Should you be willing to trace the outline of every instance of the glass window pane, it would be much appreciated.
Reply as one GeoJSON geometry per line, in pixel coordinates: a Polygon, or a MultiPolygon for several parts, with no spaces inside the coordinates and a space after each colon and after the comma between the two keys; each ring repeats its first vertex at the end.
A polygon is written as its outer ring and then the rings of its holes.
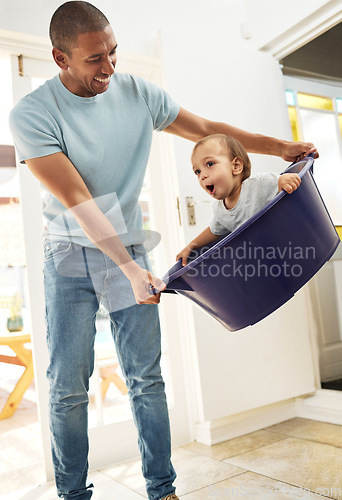
{"type": "Polygon", "coordinates": [[[339,115],[338,116],[339,126],[341,134],[342,137],[342,114],[341,114],[339,115]]]}
{"type": "Polygon", "coordinates": [[[297,94],[298,102],[299,106],[324,110],[328,110],[333,111],[333,104],[332,99],[320,96],[311,95],[309,94],[299,93],[297,94]]]}
{"type": "Polygon", "coordinates": [[[293,140],[295,141],[299,141],[301,140],[300,133],[298,118],[296,108],[292,106],[289,106],[288,109],[289,116],[291,127],[293,140]]]}
{"type": "Polygon", "coordinates": [[[295,94],[294,92],[290,90],[286,90],[285,92],[286,102],[289,106],[294,106],[296,103],[295,98],[295,94]]]}
{"type": "Polygon", "coordinates": [[[342,98],[336,98],[336,107],[338,112],[341,113],[342,113],[342,98]]]}
{"type": "Polygon", "coordinates": [[[320,156],[315,162],[314,171],[314,177],[329,212],[335,225],[342,225],[342,200],[341,196],[342,188],[342,177],[341,158],[339,148],[339,139],[336,125],[335,116],[332,114],[321,113],[313,110],[301,110],[300,112],[304,141],[310,141],[314,143],[318,149],[320,156]]]}

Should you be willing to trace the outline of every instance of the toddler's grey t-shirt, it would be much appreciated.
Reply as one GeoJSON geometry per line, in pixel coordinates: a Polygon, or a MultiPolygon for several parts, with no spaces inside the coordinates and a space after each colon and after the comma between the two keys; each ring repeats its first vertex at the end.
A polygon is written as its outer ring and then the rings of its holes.
{"type": "Polygon", "coordinates": [[[271,200],[275,197],[278,192],[278,183],[279,175],[275,173],[266,172],[253,175],[245,180],[242,184],[240,196],[237,204],[231,209],[226,208],[223,200],[217,200],[214,205],[213,210],[213,216],[210,225],[210,229],[213,234],[220,235],[224,235],[233,231],[247,220],[267,204],[271,200]]]}

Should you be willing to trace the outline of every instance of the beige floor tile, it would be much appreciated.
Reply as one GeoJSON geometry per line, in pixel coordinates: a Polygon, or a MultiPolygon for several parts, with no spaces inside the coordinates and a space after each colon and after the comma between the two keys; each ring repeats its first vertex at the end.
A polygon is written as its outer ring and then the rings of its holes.
{"type": "Polygon", "coordinates": [[[109,500],[113,499],[124,500],[142,500],[146,497],[135,492],[116,481],[104,474],[98,471],[94,471],[89,474],[89,482],[92,482],[94,485],[94,492],[92,500],[109,500]]]}
{"type": "Polygon", "coordinates": [[[0,426],[1,432],[1,443],[0,458],[5,454],[7,462],[14,460],[21,463],[29,458],[31,460],[31,456],[41,452],[41,441],[36,439],[36,435],[30,430],[23,427],[15,429],[2,433],[2,430],[0,426]]]}
{"type": "Polygon", "coordinates": [[[7,462],[6,457],[4,452],[2,453],[0,453],[0,479],[4,473],[5,475],[7,471],[11,470],[11,466],[12,467],[10,462],[7,462]]]}
{"type": "Polygon", "coordinates": [[[300,418],[295,418],[267,428],[268,431],[299,438],[331,445],[342,448],[342,426],[323,422],[300,418]]]}
{"type": "Polygon", "coordinates": [[[47,484],[36,486],[32,488],[24,490],[18,492],[12,496],[7,494],[2,500],[60,500],[57,495],[55,485],[51,483],[47,483],[47,484]]]}
{"type": "Polygon", "coordinates": [[[262,430],[261,430],[236,438],[211,446],[204,445],[196,442],[190,443],[182,447],[188,450],[203,455],[205,455],[217,460],[223,460],[232,456],[247,452],[283,439],[284,439],[284,436],[262,430]]]}
{"type": "Polygon", "coordinates": [[[141,466],[140,460],[128,460],[130,461],[123,462],[99,469],[99,473],[100,472],[117,481],[129,488],[133,489],[141,494],[145,494],[145,481],[142,475],[141,466]]]}
{"type": "Polygon", "coordinates": [[[9,493],[5,495],[1,496],[1,500],[59,500],[55,490],[55,484],[49,483],[40,486],[36,486],[19,490],[14,493],[9,493]]]}
{"type": "Polygon", "coordinates": [[[0,474],[0,488],[1,494],[13,493],[19,490],[34,486],[34,482],[29,480],[28,478],[23,475],[17,470],[12,470],[8,469],[5,473],[0,474]]]}
{"type": "Polygon", "coordinates": [[[31,465],[26,465],[22,467],[20,471],[23,476],[29,480],[36,485],[42,484],[45,483],[45,475],[43,458],[41,462],[32,461],[31,465]]]}
{"type": "Polygon", "coordinates": [[[182,495],[239,474],[244,473],[243,469],[236,467],[227,469],[221,466],[224,465],[229,465],[223,462],[219,462],[209,457],[202,456],[181,448],[177,448],[173,454],[173,463],[178,475],[175,483],[177,494],[182,495]]]}
{"type": "Polygon", "coordinates": [[[303,497],[306,500],[322,500],[322,496],[302,490],[291,485],[276,481],[264,476],[258,475],[251,472],[247,472],[208,487],[186,495],[182,496],[181,500],[204,500],[226,499],[265,500],[298,500],[303,497]]]}
{"type": "Polygon", "coordinates": [[[342,499],[342,484],[341,480],[342,460],[342,450],[334,447],[319,443],[315,443],[291,437],[278,442],[238,456],[227,459],[225,462],[280,481],[300,487],[309,489],[317,494],[325,488],[326,496],[342,499]],[[329,489],[329,495],[326,493],[329,489]]]}
{"type": "Polygon", "coordinates": [[[26,427],[11,428],[4,432],[2,432],[1,422],[7,423],[12,419],[7,419],[0,422],[1,441],[0,454],[0,470],[3,474],[4,480],[0,480],[0,490],[2,494],[11,493],[17,489],[39,484],[44,481],[44,474],[43,455],[41,447],[41,442],[33,430],[26,427]]]}
{"type": "Polygon", "coordinates": [[[40,429],[38,420],[38,416],[36,406],[31,409],[25,409],[23,410],[17,409],[13,416],[9,418],[0,421],[1,435],[16,429],[20,429],[22,428],[29,429],[35,433],[40,439],[40,429]]]}
{"type": "MultiPolygon", "coordinates": [[[[244,472],[243,470],[237,467],[226,464],[181,448],[177,448],[173,450],[172,461],[178,475],[175,484],[178,495],[184,495],[190,492],[207,486],[214,483],[244,472]]],[[[101,471],[119,482],[143,495],[145,494],[145,484],[141,472],[140,461],[132,461],[101,469],[101,471]]]]}
{"type": "MultiPolygon", "coordinates": [[[[144,497],[129,489],[105,475],[97,471],[89,473],[88,483],[92,482],[95,486],[92,500],[110,500],[114,499],[123,500],[143,500],[144,497]]],[[[1,500],[58,500],[55,484],[51,482],[41,485],[19,490],[13,493],[2,496],[0,496],[1,500]]]]}

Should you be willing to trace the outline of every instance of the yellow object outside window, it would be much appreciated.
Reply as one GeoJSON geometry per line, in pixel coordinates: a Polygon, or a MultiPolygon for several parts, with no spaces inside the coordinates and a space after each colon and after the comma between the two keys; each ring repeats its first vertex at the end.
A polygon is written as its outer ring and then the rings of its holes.
{"type": "Polygon", "coordinates": [[[292,132],[292,136],[294,141],[300,141],[301,139],[298,119],[297,112],[296,108],[293,106],[288,106],[288,111],[290,122],[292,132]]]}
{"type": "Polygon", "coordinates": [[[332,99],[320,96],[318,96],[297,92],[298,106],[304,107],[324,110],[333,111],[333,104],[332,99]]]}
{"type": "Polygon", "coordinates": [[[339,126],[341,134],[342,137],[342,114],[339,114],[338,116],[339,126]]]}

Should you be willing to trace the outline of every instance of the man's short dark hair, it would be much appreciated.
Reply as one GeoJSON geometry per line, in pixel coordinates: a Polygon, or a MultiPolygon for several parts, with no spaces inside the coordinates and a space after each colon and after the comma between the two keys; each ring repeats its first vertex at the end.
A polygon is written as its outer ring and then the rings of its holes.
{"type": "Polygon", "coordinates": [[[85,1],[68,1],[61,5],[54,13],[51,19],[49,33],[51,41],[53,47],[58,49],[70,56],[73,48],[77,46],[77,39],[80,34],[92,32],[102,31],[110,24],[107,18],[101,11],[91,4],[85,1]]]}

